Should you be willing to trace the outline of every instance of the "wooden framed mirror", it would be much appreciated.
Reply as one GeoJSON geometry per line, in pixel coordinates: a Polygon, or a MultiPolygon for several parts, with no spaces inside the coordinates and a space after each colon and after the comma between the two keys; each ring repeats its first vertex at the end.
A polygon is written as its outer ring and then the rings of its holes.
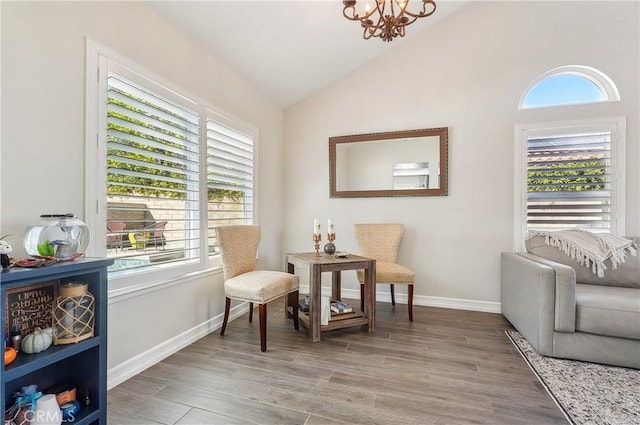
{"type": "Polygon", "coordinates": [[[422,196],[447,196],[448,178],[448,127],[435,128],[343,136],[329,138],[330,190],[330,197],[371,197],[422,196]]]}

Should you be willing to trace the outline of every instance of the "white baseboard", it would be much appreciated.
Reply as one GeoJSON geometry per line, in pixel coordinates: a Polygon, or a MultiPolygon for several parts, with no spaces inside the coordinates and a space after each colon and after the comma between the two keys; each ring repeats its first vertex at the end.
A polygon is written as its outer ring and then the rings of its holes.
{"type": "MultiPolygon", "coordinates": [[[[414,296],[414,305],[418,305],[434,307],[455,309],[494,313],[501,313],[501,302],[494,302],[473,300],[426,296],[414,296]]],[[[396,301],[398,301],[398,297],[396,295],[396,301]]],[[[404,301],[406,304],[406,295],[404,301]]],[[[389,303],[390,301],[390,295],[389,297],[389,303]]]]}
{"type": "MultiPolygon", "coordinates": [[[[222,327],[223,313],[215,317],[128,360],[108,370],[107,383],[108,389],[112,388],[141,372],[208,334],[222,327]]],[[[501,313],[501,306],[499,302],[494,302],[427,296],[414,296],[414,305],[495,313],[501,313]]],[[[248,311],[248,303],[243,303],[231,309],[229,321],[235,319],[248,311]]],[[[352,299],[359,299],[360,295],[359,290],[347,289],[342,289],[342,297],[352,299]]],[[[377,301],[391,303],[390,293],[386,292],[375,293],[377,301]]],[[[407,304],[407,294],[396,293],[396,302],[400,304],[407,304]]],[[[305,288],[301,287],[301,292],[305,292],[305,288]]],[[[330,287],[325,289],[330,292],[330,287]]]]}
{"type": "MultiPolygon", "coordinates": [[[[211,319],[168,340],[124,362],[108,370],[107,375],[107,388],[110,389],[116,386],[182,349],[212,332],[221,328],[223,320],[223,313],[211,319]]],[[[229,322],[242,315],[248,311],[248,303],[243,303],[231,309],[230,313],[229,322]]]]}
{"type": "MultiPolygon", "coordinates": [[[[496,302],[483,301],[464,299],[451,298],[428,296],[414,295],[413,301],[414,305],[465,310],[495,313],[501,313],[501,302],[496,302]]],[[[341,293],[342,297],[350,299],[360,299],[360,294],[359,290],[347,289],[342,288],[341,293]]],[[[391,303],[391,297],[389,292],[376,292],[376,301],[391,303]]],[[[395,293],[395,301],[400,304],[407,304],[407,293],[395,293]]],[[[299,290],[303,293],[308,293],[308,287],[301,285],[299,290]]],[[[329,294],[331,290],[329,287],[323,287],[323,293],[329,294]]]]}

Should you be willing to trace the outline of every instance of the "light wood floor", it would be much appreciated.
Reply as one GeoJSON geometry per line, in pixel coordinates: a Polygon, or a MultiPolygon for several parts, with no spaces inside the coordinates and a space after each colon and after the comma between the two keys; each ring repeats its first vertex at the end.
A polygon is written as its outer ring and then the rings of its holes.
{"type": "Polygon", "coordinates": [[[251,325],[246,315],[230,323],[223,338],[216,331],[109,391],[108,421],[109,425],[152,424],[304,424],[308,425],[357,424],[404,425],[413,424],[566,424],[565,418],[503,332],[512,327],[501,315],[485,313],[414,306],[414,323],[409,322],[405,305],[377,304],[376,332],[370,334],[358,328],[323,333],[321,343],[310,343],[303,326],[296,332],[290,319],[284,319],[282,300],[269,304],[268,333],[268,352],[260,353],[257,312],[251,325]]]}

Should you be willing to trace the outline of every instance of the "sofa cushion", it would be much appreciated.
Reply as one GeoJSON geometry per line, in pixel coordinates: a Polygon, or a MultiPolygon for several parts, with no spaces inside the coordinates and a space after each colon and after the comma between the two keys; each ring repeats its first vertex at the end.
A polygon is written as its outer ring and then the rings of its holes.
{"type": "Polygon", "coordinates": [[[574,268],[576,272],[576,282],[586,284],[634,288],[640,288],[640,255],[633,256],[628,254],[624,263],[618,264],[616,269],[613,268],[610,260],[605,261],[606,270],[603,278],[599,278],[596,274],[593,273],[591,268],[583,266],[579,262],[563,253],[560,249],[546,244],[544,236],[537,235],[525,240],[527,252],[574,268]]]}
{"type": "Polygon", "coordinates": [[[636,339],[640,340],[640,289],[619,287],[610,287],[599,285],[576,284],[576,331],[600,335],[636,339]]]}

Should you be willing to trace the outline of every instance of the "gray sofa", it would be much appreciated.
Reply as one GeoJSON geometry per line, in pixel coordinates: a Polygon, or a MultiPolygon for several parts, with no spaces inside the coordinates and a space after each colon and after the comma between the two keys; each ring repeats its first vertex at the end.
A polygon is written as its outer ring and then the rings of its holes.
{"type": "Polygon", "coordinates": [[[537,236],[527,241],[527,252],[510,253],[504,251],[501,258],[501,299],[502,313],[539,353],[543,355],[640,369],[640,255],[634,256],[627,255],[626,261],[613,270],[609,261],[604,262],[608,269],[601,279],[557,248],[545,244],[543,237],[537,236]]]}

